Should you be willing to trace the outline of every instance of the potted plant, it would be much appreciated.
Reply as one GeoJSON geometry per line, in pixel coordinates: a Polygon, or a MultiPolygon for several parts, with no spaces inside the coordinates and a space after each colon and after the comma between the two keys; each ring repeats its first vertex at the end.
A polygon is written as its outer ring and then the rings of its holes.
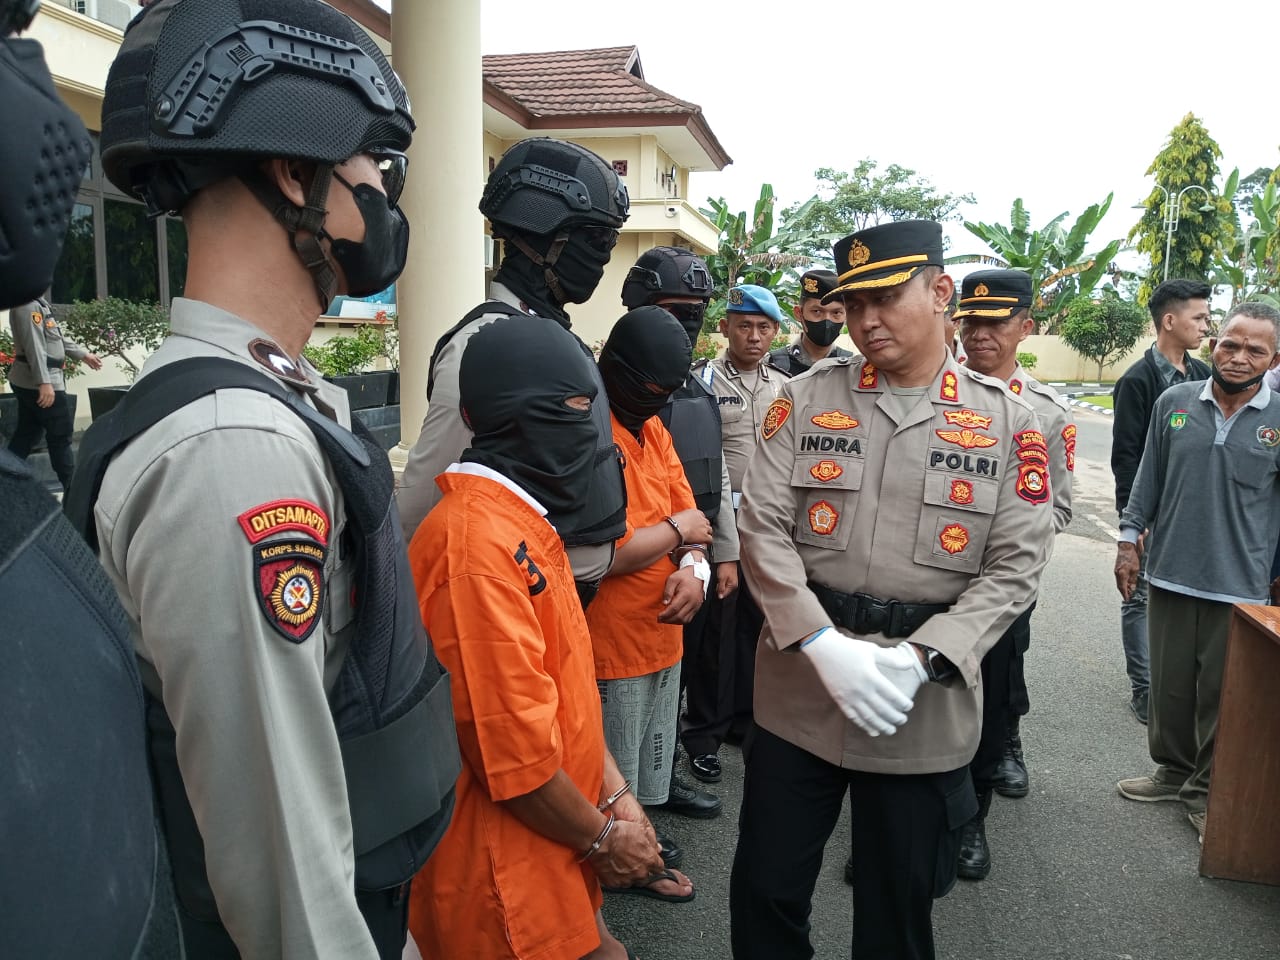
{"type": "Polygon", "coordinates": [[[74,302],[66,314],[63,325],[69,338],[81,344],[104,360],[112,358],[129,383],[112,387],[90,387],[88,391],[92,415],[95,419],[114,407],[140,372],[140,367],[129,352],[151,352],[157,348],[168,332],[167,312],[158,303],[133,301],[110,297],[98,300],[74,302]]]}
{"type": "Polygon", "coordinates": [[[326,379],[347,390],[351,410],[356,410],[387,405],[392,371],[366,371],[378,356],[378,340],[365,325],[354,336],[339,334],[318,345],[308,344],[304,349],[304,355],[326,379]]]}
{"type": "Polygon", "coordinates": [[[388,400],[388,405],[398,405],[400,401],[399,384],[398,313],[379,309],[375,314],[373,322],[361,328],[373,340],[377,347],[376,357],[385,360],[392,375],[390,385],[388,400]]]}

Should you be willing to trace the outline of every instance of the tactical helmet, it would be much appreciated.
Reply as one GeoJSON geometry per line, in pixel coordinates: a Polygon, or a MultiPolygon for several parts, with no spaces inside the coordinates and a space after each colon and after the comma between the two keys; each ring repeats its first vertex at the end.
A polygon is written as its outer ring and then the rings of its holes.
{"type": "Polygon", "coordinates": [[[320,0],[159,0],[133,20],[110,70],[103,100],[101,143],[104,172],[118,188],[145,201],[153,214],[179,210],[194,192],[261,157],[289,157],[333,165],[378,147],[401,151],[409,145],[414,127],[405,90],[378,47],[354,21],[320,0]]]}
{"type": "Polygon", "coordinates": [[[713,288],[711,276],[705,262],[690,250],[682,247],[664,246],[651,249],[640,256],[628,273],[622,288],[622,302],[629,310],[647,304],[663,296],[698,297],[705,301],[710,299],[713,288]]]}
{"type": "Polygon", "coordinates": [[[593,152],[574,143],[548,138],[530,138],[517,143],[508,150],[489,177],[478,208],[493,223],[495,236],[505,236],[507,230],[540,235],[549,234],[564,226],[596,225],[618,230],[628,218],[629,200],[626,188],[610,165],[593,152]]]}

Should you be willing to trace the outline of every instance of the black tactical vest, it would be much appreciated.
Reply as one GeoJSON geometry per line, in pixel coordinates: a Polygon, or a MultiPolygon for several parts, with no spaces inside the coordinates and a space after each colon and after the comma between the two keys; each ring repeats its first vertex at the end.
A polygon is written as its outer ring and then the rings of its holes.
{"type": "Polygon", "coordinates": [[[698,509],[714,522],[720,508],[723,459],[721,425],[718,402],[714,395],[697,376],[690,376],[660,411],[659,416],[671,435],[675,451],[681,461],[698,509]]]}
{"type": "MultiPolygon", "coordinates": [[[[612,427],[606,389],[593,357],[591,367],[598,393],[590,409],[600,437],[595,457],[593,476],[586,503],[574,514],[557,522],[557,531],[566,547],[613,543],[625,534],[627,497],[622,470],[622,456],[612,437],[612,427]]],[[[487,314],[518,316],[523,312],[501,301],[487,301],[471,311],[438,340],[431,357],[428,387],[428,401],[433,388],[435,364],[440,353],[454,335],[469,324],[487,314]]],[[[585,353],[591,358],[591,351],[575,336],[585,353]]]]}
{"type": "MultiPolygon", "coordinates": [[[[317,412],[284,386],[238,361],[202,356],[169,364],[140,380],[109,415],[96,421],[82,439],[77,472],[63,507],[94,550],[98,549],[92,509],[111,458],[127,442],[181,407],[218,389],[241,388],[267,393],[284,403],[308,426],[323,450],[343,493],[355,573],[356,613],[349,648],[329,700],[342,754],[353,832],[357,891],[392,889],[411,879],[432,852],[448,824],[454,804],[454,786],[461,767],[447,675],[435,657],[421,619],[393,498],[394,481],[385,453],[357,422],[355,434],[317,412]]],[[[221,925],[205,869],[203,846],[177,765],[175,733],[161,701],[148,696],[149,746],[179,900],[188,914],[207,925],[221,925]]],[[[192,936],[209,943],[207,929],[192,936]]]]}

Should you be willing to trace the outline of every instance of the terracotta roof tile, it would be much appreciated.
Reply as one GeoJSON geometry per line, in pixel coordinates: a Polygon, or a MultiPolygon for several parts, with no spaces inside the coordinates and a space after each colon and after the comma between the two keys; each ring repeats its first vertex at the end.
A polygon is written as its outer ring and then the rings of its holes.
{"type": "Polygon", "coordinates": [[[603,114],[659,114],[696,115],[701,113],[700,106],[675,97],[644,81],[636,46],[483,56],[483,79],[535,116],[546,117],[603,114]]]}

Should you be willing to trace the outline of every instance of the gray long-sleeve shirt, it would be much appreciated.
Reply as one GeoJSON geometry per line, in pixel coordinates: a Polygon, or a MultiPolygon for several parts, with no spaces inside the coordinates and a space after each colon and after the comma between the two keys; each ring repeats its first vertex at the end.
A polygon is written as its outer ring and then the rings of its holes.
{"type": "Polygon", "coordinates": [[[81,360],[88,352],[85,348],[65,338],[50,306],[42,299],[11,309],[8,320],[13,334],[16,355],[8,377],[12,385],[34,390],[44,384],[49,384],[56,390],[65,390],[65,381],[62,367],[66,359],[81,360]]]}
{"type": "Polygon", "coordinates": [[[1142,459],[1121,521],[1122,541],[1135,542],[1143,529],[1151,529],[1147,574],[1149,583],[1167,590],[1221,602],[1268,603],[1270,565],[1280,531],[1280,396],[1263,384],[1254,398],[1227,419],[1213,397],[1212,381],[1175,384],[1159,397],[1154,407],[1142,459]]]}

